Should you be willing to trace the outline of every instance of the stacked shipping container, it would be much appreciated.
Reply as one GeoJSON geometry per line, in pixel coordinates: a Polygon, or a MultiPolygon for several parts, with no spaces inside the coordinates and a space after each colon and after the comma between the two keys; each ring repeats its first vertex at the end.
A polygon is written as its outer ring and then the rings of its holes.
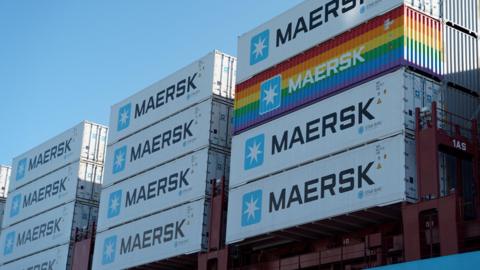
{"type": "Polygon", "coordinates": [[[71,242],[75,236],[76,229],[85,229],[94,224],[97,219],[98,207],[106,145],[107,127],[88,122],[83,122],[78,125],[14,159],[11,179],[2,227],[1,238],[3,249],[1,253],[1,264],[0,269],[13,269],[18,266],[37,267],[48,265],[53,269],[69,269],[71,265],[71,242]]]}
{"type": "Polygon", "coordinates": [[[459,6],[446,1],[406,1],[410,6],[404,5],[404,1],[351,1],[334,4],[328,1],[305,1],[305,2],[240,37],[238,46],[239,56],[238,80],[234,111],[234,129],[228,210],[227,243],[233,243],[248,238],[372,207],[417,200],[415,157],[415,108],[431,107],[432,102],[469,118],[477,109],[478,99],[474,96],[479,90],[479,68],[477,30],[477,1],[470,1],[472,9],[462,10],[467,15],[459,16],[459,6]],[[472,104],[468,109],[458,103],[466,101],[472,104]]]}
{"type": "Polygon", "coordinates": [[[102,191],[93,263],[95,269],[117,269],[137,266],[181,255],[204,250],[207,233],[208,209],[208,184],[211,179],[218,179],[228,175],[230,161],[232,100],[234,89],[236,62],[234,57],[215,51],[168,77],[112,107],[110,124],[112,127],[110,132],[104,186],[102,191]]]}

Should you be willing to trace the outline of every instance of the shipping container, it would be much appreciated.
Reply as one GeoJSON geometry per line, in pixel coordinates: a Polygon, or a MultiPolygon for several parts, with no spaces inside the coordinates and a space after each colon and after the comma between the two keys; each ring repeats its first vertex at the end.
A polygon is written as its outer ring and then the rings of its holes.
{"type": "Polygon", "coordinates": [[[103,166],[93,163],[88,163],[83,162],[75,162],[40,178],[35,181],[21,187],[10,193],[7,199],[6,210],[7,214],[4,219],[3,227],[7,227],[18,222],[56,207],[76,199],[84,200],[94,204],[99,204],[103,166]]]}
{"type": "MultiPolygon", "coordinates": [[[[444,101],[444,107],[446,111],[453,113],[459,116],[468,120],[472,120],[478,118],[480,114],[480,98],[476,95],[451,86],[446,87],[442,88],[442,98],[444,101]]],[[[464,126],[468,126],[467,123],[458,122],[458,124],[462,124],[464,126]]],[[[461,121],[461,119],[454,119],[457,121],[461,121]]]]}
{"type": "Polygon", "coordinates": [[[171,115],[179,111],[194,105],[216,95],[226,98],[233,99],[234,95],[236,66],[236,58],[217,51],[215,51],[202,58],[128,98],[112,106],[110,117],[110,124],[109,145],[116,143],[121,139],[137,131],[154,124],[171,115]]]}
{"type": "Polygon", "coordinates": [[[47,212],[35,216],[2,230],[0,237],[0,242],[3,248],[3,252],[0,252],[0,264],[4,264],[49,248],[68,243],[73,239],[75,232],[75,228],[79,228],[84,229],[96,221],[98,216],[98,207],[92,205],[76,202],[72,202],[60,206],[47,212]]]}
{"type": "Polygon", "coordinates": [[[229,172],[229,155],[206,148],[163,165],[137,175],[103,190],[100,204],[97,231],[100,232],[108,228],[148,215],[188,202],[204,198],[208,192],[208,183],[213,179],[220,179],[224,176],[228,176],[229,172]]]}
{"type": "Polygon", "coordinates": [[[238,42],[238,61],[237,82],[241,83],[258,73],[279,63],[301,52],[313,47],[358,25],[403,4],[404,0],[345,1],[334,3],[327,0],[307,0],[302,3],[239,37],[238,42]]]}
{"type": "Polygon", "coordinates": [[[436,18],[441,18],[446,22],[456,27],[460,27],[473,34],[478,34],[478,20],[479,4],[478,0],[405,0],[406,3],[415,8],[423,12],[436,18]]]}
{"type": "Polygon", "coordinates": [[[330,155],[340,151],[386,137],[397,133],[408,132],[413,134],[415,127],[415,107],[430,107],[431,102],[436,101],[442,107],[441,85],[437,83],[402,68],[396,71],[367,82],[354,88],[257,127],[233,137],[230,182],[231,188],[285,169],[297,166],[303,163],[330,155]]]}
{"type": "Polygon", "coordinates": [[[415,142],[402,135],[399,135],[348,151],[250,183],[230,190],[227,223],[226,243],[232,243],[256,236],[364,209],[379,206],[414,200],[417,196],[416,187],[416,168],[407,164],[415,164],[415,142]],[[406,161],[413,158],[413,163],[406,161]]]}
{"type": "Polygon", "coordinates": [[[124,225],[116,228],[99,233],[96,236],[95,246],[93,258],[93,269],[99,270],[104,269],[123,269],[165,259],[179,255],[195,253],[205,249],[205,245],[207,233],[206,228],[206,208],[205,201],[202,199],[197,201],[168,210],[124,225]]]}
{"type": "Polygon", "coordinates": [[[229,150],[231,143],[231,135],[228,131],[228,127],[231,123],[231,112],[232,108],[231,103],[227,100],[221,100],[216,98],[207,100],[190,108],[172,116],[117,143],[108,147],[104,181],[102,187],[107,187],[114,183],[179,157],[210,145],[219,148],[229,150]]]}
{"type": "Polygon", "coordinates": [[[85,121],[57,136],[19,156],[13,159],[12,175],[10,183],[9,193],[24,185],[70,163],[77,161],[80,159],[96,162],[103,163],[105,156],[107,127],[89,122],[85,121]]]}
{"type": "Polygon", "coordinates": [[[0,270],[64,270],[69,269],[67,265],[70,258],[69,250],[69,246],[70,245],[66,244],[29,256],[23,258],[7,264],[0,266],[0,270]]]}
{"type": "Polygon", "coordinates": [[[444,31],[445,69],[445,79],[446,81],[467,89],[480,95],[480,65],[479,40],[476,38],[463,32],[449,26],[444,26],[444,31]]]}
{"type": "Polygon", "coordinates": [[[348,32],[323,43],[253,77],[247,81],[237,85],[234,112],[234,134],[238,134],[243,131],[254,126],[284,115],[301,107],[345,90],[363,81],[401,66],[410,66],[437,78],[441,78],[443,62],[442,23],[411,9],[402,6],[355,28],[348,32]]]}
{"type": "Polygon", "coordinates": [[[7,197],[9,182],[10,175],[11,169],[9,166],[1,165],[0,166],[0,198],[3,198],[7,197]]]}

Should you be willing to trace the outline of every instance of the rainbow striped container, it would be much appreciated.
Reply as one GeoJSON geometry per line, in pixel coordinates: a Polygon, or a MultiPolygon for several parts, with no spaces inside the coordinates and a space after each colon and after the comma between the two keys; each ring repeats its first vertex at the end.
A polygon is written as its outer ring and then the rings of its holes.
{"type": "Polygon", "coordinates": [[[248,129],[350,88],[364,81],[401,66],[409,66],[439,78],[442,74],[443,58],[443,35],[441,22],[405,6],[402,6],[377,17],[334,38],[299,54],[237,85],[234,110],[234,134],[238,134],[248,129]]]}

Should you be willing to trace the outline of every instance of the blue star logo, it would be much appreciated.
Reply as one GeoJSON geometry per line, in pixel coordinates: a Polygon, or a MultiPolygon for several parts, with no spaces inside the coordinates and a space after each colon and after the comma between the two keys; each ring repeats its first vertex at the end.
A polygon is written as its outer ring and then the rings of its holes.
{"type": "Polygon", "coordinates": [[[116,251],[117,237],[116,235],[108,237],[104,240],[102,256],[102,265],[110,264],[110,263],[114,262],[115,258],[116,251]]]}
{"type": "Polygon", "coordinates": [[[120,190],[110,193],[108,205],[108,211],[107,216],[108,218],[112,218],[117,216],[120,214],[122,195],[122,190],[120,190]]]}
{"type": "Polygon", "coordinates": [[[250,42],[250,65],[254,65],[264,60],[264,59],[268,58],[269,52],[269,30],[266,30],[262,32],[253,37],[252,38],[250,42]]]}
{"type": "Polygon", "coordinates": [[[262,203],[262,190],[257,190],[252,192],[244,194],[242,200],[242,211],[241,226],[243,227],[248,226],[259,223],[261,221],[262,203]]]}
{"type": "Polygon", "coordinates": [[[4,255],[8,255],[12,253],[14,248],[14,243],[16,234],[15,231],[11,231],[13,232],[9,232],[6,236],[5,241],[4,251],[4,255]]]}
{"type": "Polygon", "coordinates": [[[27,159],[25,158],[18,162],[16,174],[16,181],[18,181],[25,177],[27,159]]]}
{"type": "Polygon", "coordinates": [[[131,116],[131,103],[129,103],[119,108],[119,112],[118,110],[117,131],[120,131],[128,127],[129,127],[131,116]]]}
{"type": "Polygon", "coordinates": [[[10,217],[13,217],[19,214],[21,205],[21,201],[22,197],[21,194],[18,194],[14,196],[12,200],[12,204],[10,210],[10,217]]]}
{"type": "Polygon", "coordinates": [[[126,159],[127,147],[125,146],[119,148],[114,151],[113,168],[113,174],[119,173],[125,169],[126,161],[126,159]]]}
{"type": "Polygon", "coordinates": [[[260,88],[260,99],[259,114],[262,115],[278,108],[281,106],[281,75],[276,75],[278,76],[273,77],[268,80],[261,83],[260,88]]]}
{"type": "Polygon", "coordinates": [[[264,157],[265,136],[264,134],[260,134],[247,140],[245,144],[244,161],[244,169],[247,170],[263,165],[264,157]]]}

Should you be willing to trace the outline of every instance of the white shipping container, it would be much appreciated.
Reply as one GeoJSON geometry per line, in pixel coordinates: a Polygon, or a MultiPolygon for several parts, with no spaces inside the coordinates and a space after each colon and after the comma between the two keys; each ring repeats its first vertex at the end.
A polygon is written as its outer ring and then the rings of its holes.
{"type": "Polygon", "coordinates": [[[204,199],[168,210],[139,220],[113,229],[98,233],[96,237],[92,268],[97,270],[106,269],[123,269],[140,265],[184,254],[188,254],[204,250],[206,234],[205,227],[205,218],[206,216],[204,199]]]}
{"type": "Polygon", "coordinates": [[[73,216],[75,207],[74,203],[64,205],[40,215],[34,217],[25,221],[3,230],[0,238],[0,242],[4,248],[0,256],[0,262],[5,263],[43,250],[52,247],[63,244],[68,243],[71,237],[73,216]]]}
{"type": "Polygon", "coordinates": [[[117,142],[121,139],[139,130],[155,123],[177,112],[214,96],[218,95],[226,98],[233,99],[235,86],[236,58],[222,53],[218,51],[215,51],[202,58],[130,97],[112,106],[110,117],[110,124],[109,145],[117,142]]]}
{"type": "Polygon", "coordinates": [[[441,88],[439,84],[410,72],[406,72],[403,68],[316,103],[233,137],[230,188],[235,187],[255,179],[333,154],[337,152],[405,131],[413,133],[415,126],[415,107],[429,106],[432,101],[438,101],[441,108],[441,88]]]}
{"type": "Polygon", "coordinates": [[[363,209],[406,201],[410,195],[416,196],[416,180],[415,166],[410,167],[409,163],[415,165],[415,143],[401,135],[393,137],[348,151],[275,175],[230,190],[229,198],[226,242],[230,243],[239,241],[251,237],[312,222],[363,209]]]}
{"type": "Polygon", "coordinates": [[[209,99],[188,109],[172,116],[113,145],[108,147],[108,151],[103,186],[106,187],[121,180],[129,177],[194,151],[205,147],[211,145],[226,149],[231,145],[231,135],[227,132],[228,128],[231,123],[231,104],[219,102],[217,99],[209,99]]]}
{"type": "Polygon", "coordinates": [[[49,174],[31,183],[21,187],[12,192],[7,199],[6,210],[7,214],[4,219],[3,227],[7,227],[13,224],[61,205],[74,200],[77,198],[98,203],[101,188],[102,166],[95,164],[83,162],[75,162],[49,174]]]}
{"type": "Polygon", "coordinates": [[[0,254],[0,264],[4,264],[16,260],[25,256],[39,252],[52,247],[68,243],[73,239],[76,228],[85,229],[98,219],[98,206],[72,202],[60,206],[51,210],[35,216],[2,230],[0,237],[0,242],[3,248],[0,254]]]}
{"type": "Polygon", "coordinates": [[[9,182],[10,175],[11,169],[9,166],[1,165],[0,166],[0,198],[5,197],[7,197],[9,182]]]}
{"type": "Polygon", "coordinates": [[[344,32],[364,22],[403,4],[404,0],[364,0],[342,1],[318,0],[307,0],[302,3],[239,37],[238,42],[238,62],[237,83],[241,83],[256,74],[310,48],[344,32]]]}
{"type": "Polygon", "coordinates": [[[77,160],[81,159],[103,163],[104,159],[106,144],[107,127],[85,121],[57,136],[21,155],[13,159],[12,175],[10,183],[9,192],[13,191],[22,186],[57,169],[77,160]]]}
{"type": "Polygon", "coordinates": [[[69,256],[69,246],[68,244],[60,246],[29,256],[4,265],[0,266],[0,270],[62,270],[66,270],[69,256]]]}
{"type": "Polygon", "coordinates": [[[181,204],[203,198],[208,192],[208,188],[207,184],[213,179],[219,179],[223,176],[228,176],[228,171],[229,159],[227,154],[211,151],[207,148],[196,152],[140,174],[107,188],[102,191],[99,213],[99,217],[97,231],[100,232],[108,228],[181,204]]]}

